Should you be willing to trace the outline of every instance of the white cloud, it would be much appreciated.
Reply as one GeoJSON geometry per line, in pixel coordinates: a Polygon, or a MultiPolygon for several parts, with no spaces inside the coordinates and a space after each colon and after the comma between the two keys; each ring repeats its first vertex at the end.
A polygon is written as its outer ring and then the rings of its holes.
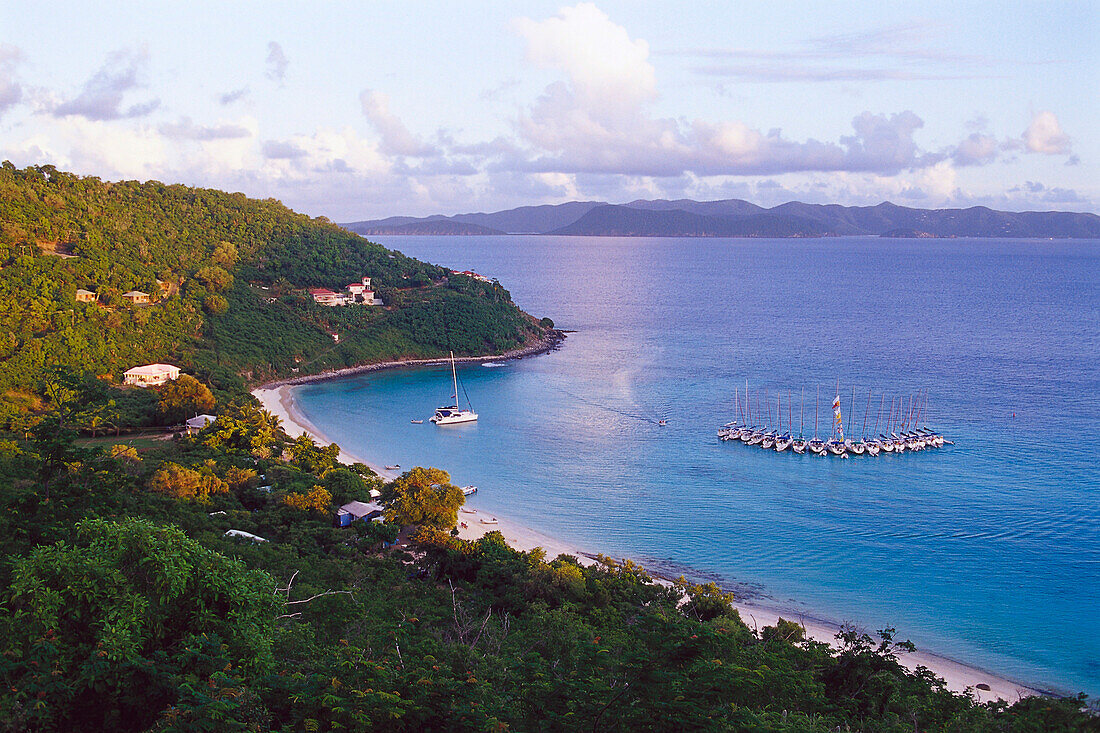
{"type": "Polygon", "coordinates": [[[173,123],[166,123],[159,126],[159,131],[168,138],[203,141],[248,137],[252,134],[248,128],[238,124],[225,123],[209,126],[196,124],[188,117],[184,117],[173,123]]]}
{"type": "Polygon", "coordinates": [[[123,109],[122,105],[125,94],[142,86],[141,79],[148,61],[148,54],[144,51],[121,50],[110,54],[101,68],[87,80],[77,96],[57,104],[52,109],[53,115],[61,117],[78,116],[95,121],[142,117],[147,115],[159,107],[159,99],[148,100],[123,109]]]}
{"type": "Polygon", "coordinates": [[[993,161],[997,156],[1002,146],[995,137],[978,132],[974,132],[958,144],[951,155],[954,161],[960,166],[975,165],[982,165],[993,161]]]}
{"type": "Polygon", "coordinates": [[[1071,142],[1069,137],[1064,133],[1056,116],[1051,111],[1042,111],[1035,115],[1031,123],[1023,134],[1024,142],[1028,151],[1051,155],[1069,154],[1071,150],[1071,142]]]}
{"type": "Polygon", "coordinates": [[[529,60],[541,66],[563,70],[569,78],[579,106],[598,116],[615,117],[623,113],[630,113],[639,105],[656,97],[656,80],[654,68],[648,61],[649,49],[645,40],[632,40],[624,27],[613,23],[606,14],[591,3],[582,3],[570,8],[562,8],[557,16],[541,21],[523,18],[516,21],[516,28],[528,43],[527,53],[529,60]]]}
{"type": "Polygon", "coordinates": [[[364,115],[381,137],[381,150],[389,155],[420,157],[428,157],[438,155],[439,151],[416,138],[407,128],[402,121],[389,111],[389,98],[384,94],[370,89],[365,89],[360,94],[361,109],[364,115]]]}

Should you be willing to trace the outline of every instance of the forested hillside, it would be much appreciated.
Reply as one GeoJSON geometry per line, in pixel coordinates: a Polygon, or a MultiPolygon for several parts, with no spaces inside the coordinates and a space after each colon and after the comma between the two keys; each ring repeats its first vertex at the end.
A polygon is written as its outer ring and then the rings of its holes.
{"type": "Polygon", "coordinates": [[[46,366],[59,366],[112,379],[131,366],[160,360],[178,364],[218,389],[239,389],[244,383],[293,374],[306,374],[373,360],[444,355],[449,349],[464,355],[495,353],[536,340],[545,329],[512,305],[509,294],[499,284],[476,282],[371,243],[326,221],[297,214],[273,200],[257,201],[240,194],[151,182],[108,182],[61,172],[49,166],[18,169],[6,162],[0,170],[0,389],[7,413],[33,403],[46,366]],[[386,306],[323,307],[313,303],[304,289],[322,287],[339,290],[367,275],[386,306]],[[151,295],[151,304],[131,304],[123,295],[134,290],[151,295]],[[78,288],[95,294],[93,302],[77,302],[78,288]]]}
{"type": "Polygon", "coordinates": [[[836,649],[804,638],[801,627],[791,621],[760,629],[747,626],[715,585],[657,586],[637,565],[609,560],[584,568],[573,557],[515,552],[498,533],[470,543],[449,535],[464,496],[443,470],[417,468],[385,486],[365,465],[339,465],[335,448],[287,438],[273,418],[250,403],[223,405],[216,422],[194,437],[139,445],[75,442],[71,416],[98,407],[103,385],[69,379],[65,395],[25,442],[0,440],[0,729],[76,731],[763,731],[1002,732],[1099,730],[1097,719],[1082,711],[1082,699],[1028,698],[1007,706],[953,693],[925,669],[911,674],[896,659],[909,645],[886,630],[878,636],[846,631],[836,649]],[[333,511],[346,501],[369,501],[371,489],[381,489],[385,522],[333,526],[333,511]],[[400,527],[412,542],[391,548],[400,527]]]}

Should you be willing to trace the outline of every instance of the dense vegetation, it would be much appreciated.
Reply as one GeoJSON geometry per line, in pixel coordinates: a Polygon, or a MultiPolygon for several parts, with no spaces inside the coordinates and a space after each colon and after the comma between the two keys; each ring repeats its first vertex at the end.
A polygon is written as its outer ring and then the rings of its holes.
{"type": "Polygon", "coordinates": [[[492,352],[525,342],[546,328],[518,311],[500,285],[452,276],[266,201],[157,183],[105,183],[44,168],[0,169],[0,293],[6,338],[0,358],[7,435],[0,435],[0,729],[53,731],[482,730],[1041,731],[1100,730],[1081,698],[985,704],[949,691],[925,669],[911,674],[895,658],[907,645],[885,629],[877,639],[849,630],[837,650],[805,639],[795,623],[750,631],[715,585],[655,585],[637,565],[605,559],[587,568],[571,557],[512,551],[497,532],[470,543],[451,534],[464,497],[440,468],[415,468],[386,485],[364,464],[341,465],[338,448],[291,437],[241,389],[247,381],[394,356],[492,352]],[[318,307],[300,291],[305,286],[339,286],[365,273],[373,278],[388,308],[318,307]],[[155,390],[118,388],[117,374],[129,364],[171,360],[195,373],[155,390]],[[167,423],[207,410],[218,418],[196,435],[116,437],[123,429],[167,423]],[[385,521],[333,526],[336,507],[379,496],[385,521]],[[133,288],[158,294],[152,306],[127,306],[119,295],[133,288]],[[78,287],[99,292],[101,303],[76,303],[78,287]]]}
{"type": "Polygon", "coordinates": [[[906,645],[886,630],[877,639],[854,631],[842,634],[839,651],[805,639],[798,625],[784,621],[755,633],[743,623],[717,586],[654,585],[639,566],[607,559],[585,568],[574,558],[513,551],[496,532],[471,543],[448,534],[463,496],[439,469],[414,469],[386,487],[367,467],[340,465],[335,447],[287,437],[275,420],[248,401],[218,406],[219,420],[194,437],[158,441],[139,452],[127,444],[74,442],[73,415],[97,408],[98,380],[60,379],[56,402],[25,442],[0,442],[0,718],[6,730],[366,730],[393,731],[452,730],[1057,731],[1100,730],[1096,719],[1081,711],[1082,699],[1029,698],[1006,706],[952,693],[926,669],[910,674],[895,657],[906,645]],[[334,527],[332,511],[344,501],[368,499],[372,489],[381,489],[389,522],[334,527]],[[398,537],[398,523],[416,522],[411,544],[386,547],[398,537]],[[267,541],[232,537],[227,530],[251,533],[267,541]]]}
{"type": "Polygon", "coordinates": [[[49,166],[18,169],[6,162],[0,169],[0,396],[0,426],[13,427],[42,398],[41,377],[48,366],[64,366],[74,373],[89,371],[110,381],[134,365],[162,361],[177,364],[218,390],[238,391],[245,383],[392,358],[497,353],[536,340],[545,329],[516,308],[501,285],[471,280],[370,243],[326,221],[295,214],[274,200],[256,201],[239,194],[150,182],[108,182],[61,172],[49,166]],[[321,286],[337,290],[368,275],[386,307],[325,307],[314,304],[304,289],[321,286]],[[122,295],[134,289],[152,295],[152,305],[131,305],[122,295]],[[97,293],[97,302],[76,302],[78,288],[97,293]]]}

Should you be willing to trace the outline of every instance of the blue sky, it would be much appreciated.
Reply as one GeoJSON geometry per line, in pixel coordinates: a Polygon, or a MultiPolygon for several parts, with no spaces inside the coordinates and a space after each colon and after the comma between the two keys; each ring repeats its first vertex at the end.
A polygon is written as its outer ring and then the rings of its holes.
{"type": "Polygon", "coordinates": [[[44,164],[110,179],[150,179],[215,187],[279,199],[297,210],[342,221],[402,214],[459,213],[580,199],[743,198],[768,206],[792,200],[854,204],[894,203],[926,207],[988,205],[999,209],[1100,210],[1100,102],[1099,5],[1094,2],[861,2],[557,3],[329,2],[47,3],[12,0],[0,6],[0,156],[19,165],[44,164]]]}

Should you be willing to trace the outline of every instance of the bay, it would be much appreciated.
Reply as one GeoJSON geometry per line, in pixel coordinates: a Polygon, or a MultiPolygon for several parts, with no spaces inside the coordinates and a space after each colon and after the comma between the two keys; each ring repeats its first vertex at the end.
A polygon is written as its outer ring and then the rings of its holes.
{"type": "Polygon", "coordinates": [[[496,366],[459,366],[459,377],[481,417],[477,424],[437,428],[422,420],[450,396],[449,370],[440,367],[395,370],[297,387],[298,404],[311,421],[350,452],[384,463],[440,466],[457,482],[481,487],[472,503],[595,551],[631,557],[670,572],[717,580],[738,592],[800,612],[875,629],[891,626],[922,647],[1041,687],[1100,695],[1100,450],[1100,241],[821,239],[817,240],[667,239],[505,236],[501,237],[379,237],[381,243],[420,259],[500,279],[521,308],[573,331],[558,352],[496,366]],[[855,432],[875,419],[879,400],[929,391],[929,422],[957,444],[940,450],[841,461],[768,452],[715,439],[715,427],[735,417],[734,389],[782,399],[783,413],[812,434],[817,394],[820,435],[829,432],[828,409],[838,379],[846,414],[855,390],[855,432]]]}

